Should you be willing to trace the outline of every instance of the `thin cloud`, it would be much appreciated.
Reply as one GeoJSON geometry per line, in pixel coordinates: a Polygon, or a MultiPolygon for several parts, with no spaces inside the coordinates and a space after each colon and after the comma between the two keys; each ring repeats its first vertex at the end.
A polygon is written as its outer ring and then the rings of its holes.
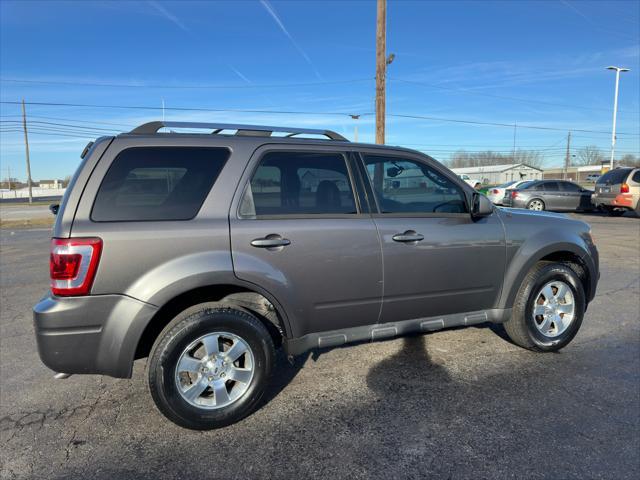
{"type": "Polygon", "coordinates": [[[153,0],[149,0],[147,3],[152,7],[157,10],[160,14],[173,23],[179,27],[179,28],[188,33],[192,33],[190,31],[184,24],[180,19],[171,13],[159,3],[153,0]]]}
{"type": "Polygon", "coordinates": [[[300,46],[284,25],[282,21],[275,11],[273,7],[268,0],[260,0],[260,2],[269,14],[274,20],[277,24],[281,30],[287,37],[309,65],[311,67],[318,79],[323,80],[323,79],[308,55],[300,46]]]}
{"type": "Polygon", "coordinates": [[[232,65],[230,64],[229,63],[229,68],[241,79],[246,83],[250,85],[254,84],[248,78],[232,65]]]}

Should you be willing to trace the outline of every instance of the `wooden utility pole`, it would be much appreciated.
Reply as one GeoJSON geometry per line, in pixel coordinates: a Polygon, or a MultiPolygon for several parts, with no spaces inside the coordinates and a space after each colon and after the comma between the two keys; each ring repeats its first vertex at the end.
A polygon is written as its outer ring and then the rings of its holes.
{"type": "Polygon", "coordinates": [[[28,139],[26,116],[25,102],[23,98],[22,102],[23,124],[24,136],[25,140],[26,158],[27,181],[28,187],[29,203],[31,204],[33,202],[32,191],[32,182],[30,164],[30,159],[28,139]]]}
{"type": "Polygon", "coordinates": [[[568,132],[567,141],[566,153],[565,160],[563,175],[563,179],[566,179],[568,171],[568,169],[570,165],[570,148],[571,136],[571,132],[568,132]]]}
{"type": "Polygon", "coordinates": [[[386,67],[387,63],[386,54],[386,0],[377,0],[377,17],[376,40],[376,144],[385,144],[385,108],[386,104],[385,93],[386,67]]]}

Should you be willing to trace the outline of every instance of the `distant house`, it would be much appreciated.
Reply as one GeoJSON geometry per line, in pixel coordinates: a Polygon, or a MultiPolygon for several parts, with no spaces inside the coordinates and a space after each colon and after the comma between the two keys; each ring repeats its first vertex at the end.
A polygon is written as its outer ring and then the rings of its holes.
{"type": "Polygon", "coordinates": [[[39,181],[37,186],[40,188],[45,189],[55,189],[64,188],[64,184],[63,180],[54,179],[52,180],[41,180],[39,181]]]}
{"type": "Polygon", "coordinates": [[[458,175],[467,174],[470,178],[479,179],[484,184],[502,184],[510,181],[525,180],[534,180],[543,178],[543,172],[541,169],[527,165],[522,162],[517,164],[492,165],[486,166],[469,167],[459,168],[453,168],[452,171],[458,175]]]}

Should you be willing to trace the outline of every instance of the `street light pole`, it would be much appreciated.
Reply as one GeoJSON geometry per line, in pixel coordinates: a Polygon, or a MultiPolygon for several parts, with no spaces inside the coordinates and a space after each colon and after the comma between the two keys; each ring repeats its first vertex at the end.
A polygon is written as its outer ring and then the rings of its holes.
{"type": "Polygon", "coordinates": [[[618,100],[619,84],[620,72],[626,72],[630,70],[628,68],[624,68],[612,66],[608,66],[607,69],[616,71],[616,78],[615,87],[614,102],[613,119],[612,134],[611,151],[610,166],[610,170],[613,170],[614,166],[615,145],[616,141],[616,128],[617,114],[618,100]]]}
{"type": "Polygon", "coordinates": [[[357,142],[358,142],[358,125],[357,121],[360,117],[360,115],[351,114],[350,117],[355,121],[354,124],[354,141],[357,142]]]}

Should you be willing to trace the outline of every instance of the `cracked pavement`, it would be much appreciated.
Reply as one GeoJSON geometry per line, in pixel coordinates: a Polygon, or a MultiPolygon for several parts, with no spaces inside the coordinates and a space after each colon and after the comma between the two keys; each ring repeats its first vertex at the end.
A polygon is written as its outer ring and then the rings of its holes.
{"type": "Polygon", "coordinates": [[[49,230],[1,230],[0,283],[0,443],[0,478],[158,479],[197,476],[204,478],[423,478],[632,479],[640,475],[640,219],[629,216],[614,218],[592,215],[576,215],[592,224],[594,237],[600,251],[602,274],[597,295],[574,342],[558,354],[534,354],[508,343],[500,327],[483,326],[442,331],[426,335],[313,352],[290,364],[280,357],[273,385],[262,408],[242,422],[218,431],[196,432],[181,429],[164,419],[154,407],[145,383],[145,360],[137,361],[131,381],[97,376],[73,376],[66,380],[53,380],[53,373],[39,362],[29,311],[47,288],[49,230]]]}

